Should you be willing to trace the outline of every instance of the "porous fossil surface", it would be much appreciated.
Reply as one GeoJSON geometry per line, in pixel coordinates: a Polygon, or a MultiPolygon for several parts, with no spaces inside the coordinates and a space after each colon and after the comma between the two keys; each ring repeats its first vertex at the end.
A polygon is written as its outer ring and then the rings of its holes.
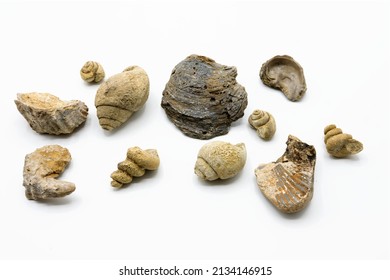
{"type": "Polygon", "coordinates": [[[325,136],[324,137],[324,141],[326,145],[327,152],[333,156],[339,158],[343,158],[361,152],[363,149],[363,144],[357,140],[356,140],[349,134],[343,133],[341,129],[336,127],[336,125],[332,124],[325,127],[324,132],[325,136]]]}
{"type": "Polygon", "coordinates": [[[268,112],[256,109],[253,112],[249,117],[248,120],[249,123],[252,128],[255,129],[259,137],[265,140],[270,140],[274,135],[276,131],[276,125],[274,117],[269,113],[268,112]]]}

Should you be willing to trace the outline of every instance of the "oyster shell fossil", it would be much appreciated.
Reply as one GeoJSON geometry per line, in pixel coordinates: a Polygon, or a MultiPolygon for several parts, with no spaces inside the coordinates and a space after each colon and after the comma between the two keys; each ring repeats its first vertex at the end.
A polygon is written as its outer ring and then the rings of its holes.
{"type": "Polygon", "coordinates": [[[39,133],[43,133],[56,135],[65,134],[69,134],[86,121],[88,113],[88,108],[83,102],[78,100],[64,101],[53,95],[48,93],[38,93],[35,92],[31,93],[21,93],[17,94],[17,99],[15,103],[19,111],[27,121],[33,130],[39,133]]]}
{"type": "Polygon", "coordinates": [[[254,128],[259,136],[260,137],[265,140],[267,140],[271,139],[274,135],[276,131],[276,124],[273,116],[269,113],[268,112],[256,109],[253,113],[249,116],[248,121],[252,128],[254,128]]]}
{"type": "Polygon", "coordinates": [[[97,83],[104,79],[105,75],[104,69],[100,63],[93,61],[87,61],[83,66],[80,71],[80,75],[83,80],[89,83],[97,83]]]}
{"type": "Polygon", "coordinates": [[[350,155],[357,154],[363,150],[363,144],[357,140],[353,139],[352,135],[343,133],[341,129],[336,127],[334,124],[332,124],[325,127],[324,132],[325,135],[324,140],[328,153],[335,157],[340,158],[346,157],[350,155]]]}
{"type": "Polygon", "coordinates": [[[191,55],[176,65],[172,72],[169,80],[163,92],[161,104],[170,120],[178,128],[187,136],[199,139],[208,139],[228,133],[231,123],[241,118],[247,105],[247,94],[244,87],[236,82],[237,70],[235,67],[221,65],[208,57],[196,55],[191,55]]]}
{"type": "Polygon", "coordinates": [[[316,159],[316,152],[314,146],[309,145],[290,135],[286,143],[287,147],[285,153],[275,162],[261,165],[255,169],[255,173],[257,180],[257,184],[264,195],[276,208],[285,213],[294,213],[300,211],[305,208],[312,198],[313,194],[314,175],[316,159]]]}
{"type": "Polygon", "coordinates": [[[290,101],[297,101],[301,99],[305,93],[307,88],[306,85],[303,69],[298,62],[296,62],[292,57],[285,55],[280,56],[276,56],[265,62],[262,66],[260,70],[260,78],[264,84],[268,86],[273,88],[280,89],[284,94],[290,101]]]}

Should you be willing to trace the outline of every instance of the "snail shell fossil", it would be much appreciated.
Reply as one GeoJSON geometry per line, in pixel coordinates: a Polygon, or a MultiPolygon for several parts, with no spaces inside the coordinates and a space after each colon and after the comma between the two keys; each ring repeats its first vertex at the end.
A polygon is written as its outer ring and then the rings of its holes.
{"type": "Polygon", "coordinates": [[[252,128],[256,129],[257,133],[262,139],[267,140],[271,139],[275,133],[276,131],[276,124],[274,119],[272,115],[269,113],[265,111],[255,109],[253,113],[249,116],[248,121],[252,128]]]}
{"type": "Polygon", "coordinates": [[[97,83],[101,81],[105,76],[105,73],[100,63],[92,61],[87,61],[83,66],[80,71],[80,75],[82,79],[89,83],[97,83]]]}
{"type": "Polygon", "coordinates": [[[97,114],[100,124],[103,129],[110,130],[114,129],[120,126],[130,118],[134,112],[140,110],[147,100],[149,95],[149,79],[147,74],[140,66],[132,66],[127,68],[121,73],[112,76],[99,87],[95,99],[95,105],[97,109],[97,114]]]}
{"type": "Polygon", "coordinates": [[[363,150],[363,144],[357,140],[353,139],[352,135],[343,133],[341,129],[336,127],[334,124],[332,124],[325,127],[324,132],[325,135],[324,140],[328,153],[335,157],[340,158],[346,157],[350,155],[357,154],[363,150]]]}

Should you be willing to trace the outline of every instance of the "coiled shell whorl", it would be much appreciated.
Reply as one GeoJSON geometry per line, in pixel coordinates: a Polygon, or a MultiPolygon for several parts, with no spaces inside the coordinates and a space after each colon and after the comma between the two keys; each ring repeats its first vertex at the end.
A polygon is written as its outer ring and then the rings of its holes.
{"type": "Polygon", "coordinates": [[[267,140],[271,139],[274,135],[276,131],[276,124],[273,116],[269,113],[265,111],[259,110],[254,110],[252,114],[249,116],[248,121],[252,128],[254,128],[259,136],[260,137],[265,140],[267,140]]]}
{"type": "Polygon", "coordinates": [[[328,153],[335,157],[340,158],[346,157],[350,155],[357,154],[363,150],[363,144],[357,140],[353,139],[352,135],[343,133],[341,129],[336,127],[334,124],[332,124],[325,127],[324,132],[325,135],[324,140],[328,153]]]}
{"type": "Polygon", "coordinates": [[[83,66],[80,71],[80,75],[83,80],[89,83],[97,83],[101,81],[105,77],[105,73],[103,68],[100,63],[93,61],[87,61],[83,66]]]}

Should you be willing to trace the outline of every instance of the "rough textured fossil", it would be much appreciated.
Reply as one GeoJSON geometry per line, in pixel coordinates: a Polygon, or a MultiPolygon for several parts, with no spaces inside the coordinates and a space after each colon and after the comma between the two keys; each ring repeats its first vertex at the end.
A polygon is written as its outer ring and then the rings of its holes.
{"type": "Polygon", "coordinates": [[[262,66],[260,72],[260,77],[264,84],[268,86],[273,88],[280,89],[289,100],[293,101],[297,101],[302,98],[306,91],[306,84],[303,69],[292,57],[285,55],[281,56],[276,56],[265,62],[262,66]]]}
{"type": "Polygon", "coordinates": [[[97,109],[97,114],[100,124],[103,129],[110,130],[114,129],[120,126],[130,118],[134,112],[140,110],[147,100],[149,95],[149,79],[147,74],[140,66],[130,66],[121,73],[112,76],[99,87],[95,99],[95,105],[97,109]]]}
{"type": "Polygon", "coordinates": [[[352,135],[343,133],[341,129],[336,127],[334,124],[332,124],[325,127],[324,132],[325,135],[324,140],[328,153],[335,157],[340,158],[346,157],[350,155],[357,154],[363,150],[363,144],[357,140],[353,139],[352,135]]]}
{"type": "Polygon", "coordinates": [[[87,82],[92,83],[97,83],[101,81],[105,77],[105,73],[103,68],[100,63],[93,61],[87,61],[83,66],[80,71],[80,74],[81,78],[87,82]]]}
{"type": "Polygon", "coordinates": [[[260,137],[265,140],[268,140],[272,138],[276,131],[276,124],[274,119],[272,115],[269,113],[265,111],[255,109],[253,113],[249,116],[248,121],[252,128],[254,128],[259,136],[260,137]]]}
{"type": "Polygon", "coordinates": [[[75,189],[75,185],[72,183],[56,179],[64,170],[70,161],[71,160],[71,156],[68,150],[58,145],[47,145],[49,146],[44,146],[36,150],[32,153],[26,155],[25,159],[23,175],[23,184],[26,189],[25,192],[26,197],[31,200],[37,200],[61,197],[71,194],[75,189]]]}
{"type": "Polygon", "coordinates": [[[236,82],[237,71],[235,67],[221,65],[209,58],[203,56],[191,55],[176,65],[172,72],[169,80],[163,92],[161,105],[164,109],[169,119],[186,135],[193,138],[202,139],[208,139],[228,133],[231,123],[242,117],[247,104],[247,94],[244,87],[236,82]]]}
{"type": "Polygon", "coordinates": [[[63,134],[67,134],[71,133],[78,127],[86,121],[88,113],[88,107],[83,102],[78,100],[64,101],[53,95],[48,93],[34,93],[17,94],[17,99],[15,103],[19,111],[28,122],[32,129],[39,133],[44,133],[56,135],[63,134]]]}
{"type": "Polygon", "coordinates": [[[297,138],[290,135],[288,138],[286,151],[276,162],[260,165],[255,171],[258,186],[267,199],[282,212],[289,213],[294,213],[299,211],[306,207],[313,195],[313,191],[314,175],[316,159],[316,152],[314,147],[302,142],[297,138]]]}
{"type": "Polygon", "coordinates": [[[137,147],[133,147],[128,149],[126,159],[118,164],[118,170],[112,173],[111,176],[112,180],[111,185],[114,187],[119,188],[126,184],[132,183],[133,177],[140,177],[144,175],[146,170],[155,170],[159,167],[160,161],[157,151],[153,149],[142,150],[141,148],[137,147]]]}
{"type": "Polygon", "coordinates": [[[218,179],[227,179],[236,176],[244,167],[246,160],[246,151],[245,144],[241,143],[234,145],[226,142],[218,141],[213,141],[202,146],[198,153],[198,155],[194,170],[196,175],[202,179],[210,181],[218,179]]]}

